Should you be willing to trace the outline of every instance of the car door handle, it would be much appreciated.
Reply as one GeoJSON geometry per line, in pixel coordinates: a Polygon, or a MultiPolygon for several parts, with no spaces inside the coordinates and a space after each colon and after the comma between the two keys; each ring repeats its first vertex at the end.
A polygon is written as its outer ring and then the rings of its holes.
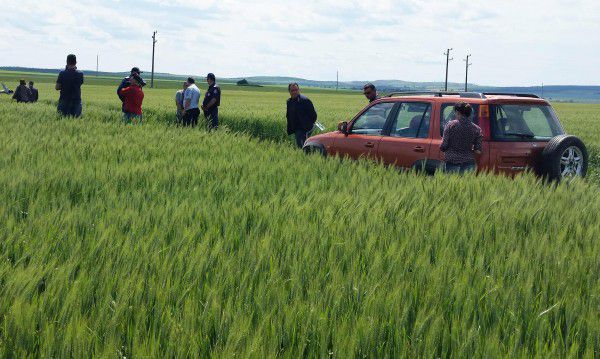
{"type": "Polygon", "coordinates": [[[421,146],[415,146],[414,149],[415,152],[419,152],[421,153],[425,152],[425,148],[421,146]]]}
{"type": "Polygon", "coordinates": [[[370,142],[366,142],[368,143],[365,143],[365,147],[372,148],[374,147],[374,143],[370,142]]]}

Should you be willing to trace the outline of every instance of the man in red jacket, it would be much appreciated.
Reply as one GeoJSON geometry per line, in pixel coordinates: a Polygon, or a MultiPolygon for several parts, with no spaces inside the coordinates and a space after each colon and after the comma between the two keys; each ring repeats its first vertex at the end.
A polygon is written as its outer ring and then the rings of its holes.
{"type": "Polygon", "coordinates": [[[130,78],[130,86],[121,89],[119,94],[123,101],[123,119],[125,123],[142,123],[142,104],[144,96],[142,89],[143,81],[140,76],[136,74],[132,74],[130,78]]]}

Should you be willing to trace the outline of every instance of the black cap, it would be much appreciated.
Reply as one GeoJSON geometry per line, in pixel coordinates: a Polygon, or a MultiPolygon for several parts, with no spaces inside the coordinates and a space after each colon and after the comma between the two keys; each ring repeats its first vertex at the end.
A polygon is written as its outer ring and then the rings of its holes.
{"type": "Polygon", "coordinates": [[[208,79],[212,80],[213,81],[217,80],[216,79],[214,74],[212,73],[208,73],[207,78],[208,79]]]}
{"type": "Polygon", "coordinates": [[[134,67],[131,69],[131,73],[138,73],[138,74],[142,73],[138,67],[134,67]]]}

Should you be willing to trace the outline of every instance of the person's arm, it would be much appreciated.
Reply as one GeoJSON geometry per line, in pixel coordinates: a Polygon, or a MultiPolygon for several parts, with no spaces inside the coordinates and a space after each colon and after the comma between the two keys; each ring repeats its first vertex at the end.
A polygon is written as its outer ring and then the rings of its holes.
{"type": "Polygon", "coordinates": [[[213,97],[207,104],[206,106],[203,106],[203,110],[205,111],[209,111],[210,108],[215,105],[217,101],[216,98],[213,97]]]}
{"type": "Polygon", "coordinates": [[[189,108],[191,104],[192,92],[192,90],[186,90],[184,94],[183,109],[184,114],[189,108]]]}
{"type": "Polygon", "coordinates": [[[307,107],[309,116],[309,120],[310,118],[312,124],[314,125],[314,124],[317,120],[317,113],[311,100],[308,100],[307,107]]]}
{"type": "Polygon", "coordinates": [[[56,90],[59,91],[62,89],[62,71],[58,76],[55,87],[56,90]]]}
{"type": "Polygon", "coordinates": [[[478,130],[478,134],[475,139],[474,144],[474,152],[479,155],[482,154],[482,132],[480,128],[478,130]]]}
{"type": "Polygon", "coordinates": [[[443,133],[442,142],[440,146],[440,151],[445,152],[449,147],[450,127],[450,123],[447,123],[445,127],[443,133]]]}
{"type": "Polygon", "coordinates": [[[121,95],[120,93],[123,88],[127,87],[127,81],[125,77],[121,82],[117,89],[117,95],[122,99],[121,95]]]}

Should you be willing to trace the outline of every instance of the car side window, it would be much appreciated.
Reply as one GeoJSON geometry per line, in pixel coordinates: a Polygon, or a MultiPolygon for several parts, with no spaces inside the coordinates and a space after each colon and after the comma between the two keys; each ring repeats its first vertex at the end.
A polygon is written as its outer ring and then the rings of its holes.
{"type": "Polygon", "coordinates": [[[372,106],[357,119],[354,122],[351,129],[351,134],[360,134],[377,136],[381,135],[387,120],[387,119],[395,104],[389,102],[387,103],[380,103],[372,106]]]}
{"type": "Polygon", "coordinates": [[[389,135],[393,137],[416,138],[427,138],[429,135],[429,126],[431,118],[431,106],[429,103],[419,102],[408,102],[400,104],[389,135]]]}
{"type": "MultiPolygon", "coordinates": [[[[454,109],[455,103],[447,103],[442,105],[440,113],[441,113],[440,124],[440,136],[443,136],[443,132],[447,123],[455,119],[455,114],[454,109]]],[[[473,111],[471,117],[471,121],[479,126],[479,105],[471,104],[473,111]]]]}

